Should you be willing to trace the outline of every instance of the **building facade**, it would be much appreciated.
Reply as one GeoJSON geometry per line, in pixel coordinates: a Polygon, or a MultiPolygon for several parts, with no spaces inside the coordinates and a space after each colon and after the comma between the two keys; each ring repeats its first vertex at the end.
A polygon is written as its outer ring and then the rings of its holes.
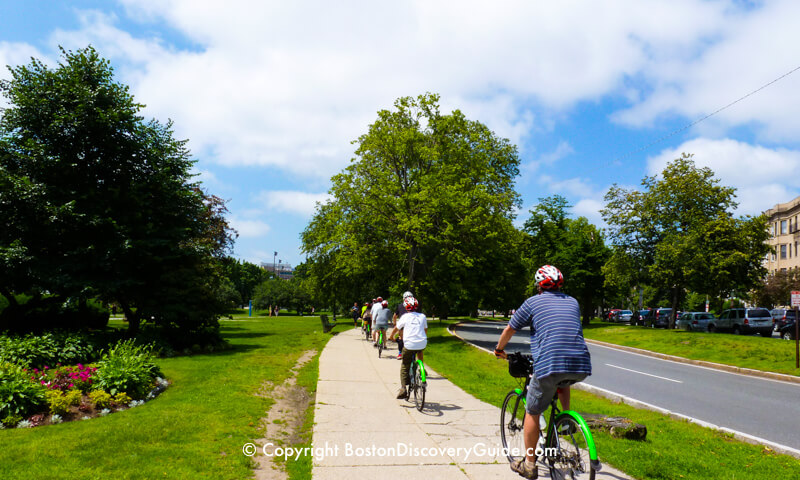
{"type": "Polygon", "coordinates": [[[768,216],[768,226],[771,236],[767,243],[775,249],[773,253],[768,254],[765,264],[770,274],[774,274],[783,271],[787,271],[800,268],[800,223],[800,196],[789,202],[777,205],[764,213],[768,216]]]}

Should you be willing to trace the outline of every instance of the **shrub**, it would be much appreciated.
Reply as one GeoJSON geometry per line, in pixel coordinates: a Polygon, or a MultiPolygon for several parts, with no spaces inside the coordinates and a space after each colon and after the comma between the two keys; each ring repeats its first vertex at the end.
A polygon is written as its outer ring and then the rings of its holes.
{"type": "Polygon", "coordinates": [[[81,391],[85,392],[89,391],[93,382],[92,378],[96,375],[97,368],[90,365],[85,366],[79,363],[77,366],[58,367],[53,373],[53,378],[48,380],[46,384],[49,388],[58,389],[64,391],[76,388],[81,391]]]}
{"type": "Polygon", "coordinates": [[[65,398],[69,401],[69,405],[76,406],[80,404],[82,399],[83,394],[82,394],[81,390],[77,389],[72,389],[64,394],[65,398]]]}
{"type": "Polygon", "coordinates": [[[64,415],[69,411],[70,401],[61,390],[50,390],[46,392],[46,397],[49,404],[49,409],[52,414],[57,415],[64,415]]]}
{"type": "Polygon", "coordinates": [[[106,408],[110,406],[112,398],[110,394],[102,390],[96,390],[89,393],[89,397],[91,401],[94,405],[96,409],[99,408],[106,408]]]}
{"type": "Polygon", "coordinates": [[[119,392],[121,393],[117,393],[114,397],[114,402],[119,405],[125,405],[129,404],[132,400],[132,398],[124,392],[119,392]]]}
{"type": "Polygon", "coordinates": [[[24,416],[44,406],[48,403],[45,397],[46,389],[43,385],[31,381],[27,372],[18,365],[7,362],[0,362],[0,418],[4,418],[3,423],[9,426],[14,424],[6,421],[7,417],[24,416]]]}
{"type": "Polygon", "coordinates": [[[160,375],[160,368],[154,363],[155,357],[150,346],[137,346],[132,339],[119,342],[107,352],[98,364],[98,370],[94,387],[115,394],[125,392],[133,398],[142,398],[147,394],[156,377],[160,375]]]}
{"type": "Polygon", "coordinates": [[[23,336],[0,336],[0,361],[6,361],[30,368],[35,367],[42,368],[47,365],[53,366],[59,363],[72,364],[91,361],[97,358],[100,350],[90,338],[85,334],[73,332],[62,332],[50,332],[39,335],[30,334],[23,336]]]}

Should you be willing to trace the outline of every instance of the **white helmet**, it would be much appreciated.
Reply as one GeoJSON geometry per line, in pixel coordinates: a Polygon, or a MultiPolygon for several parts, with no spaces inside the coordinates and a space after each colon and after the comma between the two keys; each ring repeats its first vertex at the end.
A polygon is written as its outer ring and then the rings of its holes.
{"type": "Polygon", "coordinates": [[[544,265],[538,269],[535,275],[535,281],[541,288],[546,290],[556,288],[560,288],[563,284],[563,275],[556,267],[549,265],[544,265]]]}
{"type": "Polygon", "coordinates": [[[409,291],[405,291],[407,292],[403,293],[403,297],[404,299],[409,297],[413,297],[413,294],[409,291]]]}

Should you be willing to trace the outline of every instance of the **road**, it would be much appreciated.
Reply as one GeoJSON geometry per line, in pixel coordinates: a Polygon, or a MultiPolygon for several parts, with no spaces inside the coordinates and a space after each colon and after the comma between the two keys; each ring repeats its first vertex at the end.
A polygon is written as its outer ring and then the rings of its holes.
{"type": "MultiPolygon", "coordinates": [[[[712,369],[669,361],[595,345],[588,345],[592,358],[593,374],[584,383],[706,422],[725,427],[795,449],[800,449],[800,385],[719,371],[712,369]]],[[[466,324],[457,326],[458,335],[477,346],[492,350],[506,324],[501,322],[486,322],[478,324],[466,324]]],[[[506,350],[529,352],[529,331],[523,330],[515,335],[506,350]]]]}

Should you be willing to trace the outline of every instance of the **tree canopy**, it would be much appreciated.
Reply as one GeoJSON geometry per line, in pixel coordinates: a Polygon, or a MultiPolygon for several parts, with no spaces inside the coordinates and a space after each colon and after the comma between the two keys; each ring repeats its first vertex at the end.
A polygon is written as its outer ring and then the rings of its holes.
{"type": "MultiPolygon", "coordinates": [[[[171,123],[162,124],[155,120],[145,121],[139,113],[143,106],[135,101],[125,85],[116,82],[110,64],[91,47],[74,52],[62,50],[62,62],[52,69],[37,60],[11,69],[11,78],[0,83],[0,90],[10,105],[3,113],[0,122],[0,214],[5,226],[0,236],[0,291],[13,304],[13,292],[49,293],[64,297],[95,297],[119,303],[128,317],[132,334],[143,317],[165,326],[201,328],[214,327],[220,306],[212,292],[218,291],[219,272],[218,261],[234,241],[224,217],[225,202],[202,191],[190,172],[193,164],[185,141],[173,139],[171,123]]],[[[11,308],[5,318],[19,314],[11,308]]]]}
{"type": "Polygon", "coordinates": [[[304,249],[309,255],[310,268],[325,268],[332,294],[369,298],[381,292],[399,292],[410,289],[422,298],[426,307],[446,315],[453,306],[474,310],[482,299],[489,299],[485,280],[510,279],[509,271],[521,271],[517,234],[511,223],[519,198],[513,187],[519,163],[516,147],[497,136],[481,123],[469,120],[458,110],[446,115],[439,112],[438,95],[426,94],[416,98],[402,97],[395,102],[393,111],[381,110],[377,119],[355,143],[355,157],[347,168],[332,179],[332,201],[320,206],[302,236],[304,249]],[[346,284],[355,280],[366,281],[367,292],[348,291],[346,284]]]}
{"type": "MultiPolygon", "coordinates": [[[[769,249],[765,242],[768,236],[764,217],[734,218],[730,210],[736,207],[734,188],[721,186],[711,169],[697,167],[691,155],[685,154],[669,163],[659,177],[649,176],[642,180],[643,191],[625,189],[614,185],[606,195],[606,207],[601,213],[608,224],[610,238],[616,249],[614,264],[626,267],[621,273],[638,282],[644,282],[670,291],[673,310],[670,326],[674,325],[674,314],[687,288],[695,292],[722,295],[746,291],[756,285],[766,272],[760,263],[769,249]]],[[[607,269],[607,273],[614,275],[613,270],[607,269]]]]}

